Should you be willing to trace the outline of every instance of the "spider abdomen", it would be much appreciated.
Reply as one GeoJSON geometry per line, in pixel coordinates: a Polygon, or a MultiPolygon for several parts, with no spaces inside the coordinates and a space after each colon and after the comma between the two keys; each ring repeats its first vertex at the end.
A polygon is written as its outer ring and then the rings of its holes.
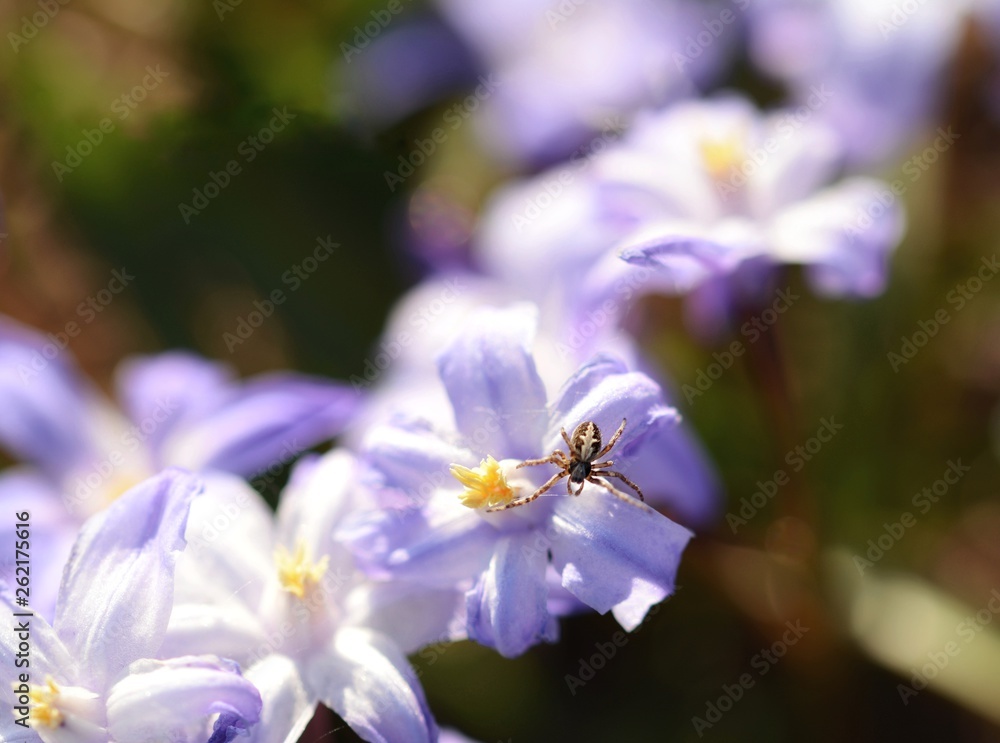
{"type": "Polygon", "coordinates": [[[577,426],[572,437],[571,455],[582,461],[591,462],[602,447],[601,431],[595,423],[587,421],[577,426]]]}

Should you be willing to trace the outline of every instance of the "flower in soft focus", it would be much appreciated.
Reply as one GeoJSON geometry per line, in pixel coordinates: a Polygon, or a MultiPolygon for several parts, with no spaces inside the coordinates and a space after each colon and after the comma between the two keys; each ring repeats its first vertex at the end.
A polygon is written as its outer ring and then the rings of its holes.
{"type": "Polygon", "coordinates": [[[941,103],[948,62],[960,41],[965,17],[973,2],[966,0],[944,3],[925,2],[908,4],[892,0],[757,0],[747,10],[750,58],[760,69],[787,85],[793,107],[805,103],[819,85],[833,92],[814,117],[839,131],[848,159],[854,166],[880,166],[900,154],[927,134],[928,127],[941,103]]]}
{"type": "Polygon", "coordinates": [[[32,466],[7,470],[0,478],[0,503],[14,509],[29,493],[41,528],[35,536],[39,548],[34,557],[39,590],[36,609],[49,616],[59,573],[80,522],[113,502],[125,490],[166,466],[180,466],[194,471],[221,470],[245,476],[268,476],[306,448],[336,436],[360,406],[361,398],[350,386],[291,373],[271,374],[239,383],[227,366],[180,351],[126,361],[118,368],[118,408],[78,371],[71,357],[56,342],[6,319],[0,321],[0,446],[32,466]],[[52,588],[48,598],[41,593],[44,585],[52,588]]]}
{"type": "Polygon", "coordinates": [[[506,158],[545,161],[566,157],[596,134],[609,129],[606,121],[645,106],[660,104],[697,91],[696,82],[703,82],[720,66],[718,62],[738,36],[733,28],[723,28],[719,39],[689,58],[684,52],[686,40],[704,30],[701,24],[708,14],[697,4],[675,0],[598,0],[577,4],[546,0],[514,4],[500,0],[473,3],[468,0],[438,0],[444,15],[470,40],[500,84],[484,103],[482,140],[506,158]]]}
{"type": "Polygon", "coordinates": [[[624,418],[629,424],[609,457],[618,469],[652,492],[663,484],[640,477],[644,463],[661,455],[649,442],[656,430],[676,423],[676,413],[664,403],[659,387],[644,374],[628,371],[621,362],[604,355],[581,367],[550,402],[530,350],[535,318],[533,308],[522,305],[503,310],[479,310],[439,359],[440,376],[454,416],[455,434],[425,422],[398,420],[372,429],[363,452],[386,503],[410,502],[411,508],[373,512],[343,531],[364,566],[376,577],[403,580],[438,589],[457,588],[465,592],[464,620],[468,637],[513,658],[540,641],[554,639],[558,628],[553,614],[563,613],[567,598],[549,587],[550,578],[579,601],[602,613],[610,611],[626,629],[636,628],[650,607],[673,593],[676,569],[691,532],[634,499],[624,500],[595,485],[586,484],[580,497],[567,496],[563,482],[532,503],[496,513],[469,506],[508,503],[525,498],[554,473],[543,467],[516,469],[517,462],[566,448],[559,429],[571,431],[583,421],[594,421],[609,438],[624,418]]]}
{"type": "Polygon", "coordinates": [[[404,654],[447,635],[447,627],[458,598],[455,592],[416,590],[410,585],[374,584],[355,569],[350,553],[332,538],[337,527],[363,501],[354,457],[338,449],[326,455],[304,459],[295,468],[274,517],[260,495],[238,478],[221,474],[207,475],[205,492],[192,509],[188,533],[190,547],[179,563],[175,605],[162,651],[166,654],[216,652],[236,660],[260,690],[264,701],[260,724],[251,731],[251,742],[296,741],[320,701],[341,715],[365,741],[434,741],[437,730],[416,677],[404,654]]]}
{"type": "Polygon", "coordinates": [[[610,201],[634,199],[635,230],[618,245],[618,255],[633,264],[662,268],[679,286],[692,286],[751,264],[776,265],[784,263],[803,264],[809,281],[819,293],[836,296],[874,296],[885,288],[889,257],[903,235],[903,217],[899,200],[884,182],[856,177],[832,183],[842,161],[842,143],[832,131],[786,110],[763,114],[742,98],[683,104],[639,122],[621,147],[601,163],[601,187],[610,201]]]}
{"type": "MultiPolygon", "coordinates": [[[[438,9],[479,61],[470,77],[482,73],[472,94],[447,108],[442,122],[449,133],[472,118],[485,147],[501,158],[521,165],[562,159],[611,128],[608,124],[644,106],[658,105],[696,92],[716,75],[738,39],[738,12],[730,10],[724,22],[700,3],[683,0],[590,0],[584,3],[537,0],[513,3],[502,0],[437,0],[438,9]],[[694,39],[708,33],[708,43],[694,39]],[[710,34],[705,24],[714,24],[710,34]]],[[[453,80],[460,55],[437,35],[423,29],[417,32],[388,34],[375,45],[392,47],[347,60],[350,73],[369,85],[354,94],[375,113],[411,108],[414,87],[429,91],[436,87],[427,80],[453,80]],[[393,81],[401,75],[413,80],[412,67],[427,71],[420,83],[405,87],[393,81]],[[390,90],[392,100],[379,100],[390,90]]]]}
{"type": "Polygon", "coordinates": [[[885,287],[888,259],[902,236],[903,218],[899,200],[886,183],[862,177],[833,182],[842,164],[842,146],[833,130],[788,110],[763,114],[743,98],[729,97],[709,101],[687,102],[641,117],[621,142],[575,170],[553,170],[500,195],[485,218],[477,246],[489,271],[501,273],[509,284],[526,283],[575,307],[572,324],[577,327],[601,311],[620,319],[642,293],[692,293],[696,314],[712,314],[703,309],[728,306],[718,293],[763,298],[776,266],[801,263],[817,292],[832,296],[873,296],[885,287]]]}
{"type": "MultiPolygon", "coordinates": [[[[152,742],[166,740],[195,743],[227,740],[257,722],[261,709],[261,696],[233,662],[212,654],[171,657],[158,656],[172,607],[176,559],[185,546],[184,536],[189,510],[202,485],[194,476],[170,469],[130,490],[109,508],[83,526],[63,575],[54,623],[50,624],[36,614],[23,620],[31,640],[30,666],[21,666],[29,681],[14,680],[15,658],[24,639],[14,632],[18,622],[8,621],[0,635],[0,662],[11,671],[0,689],[6,712],[0,725],[0,740],[53,743],[152,742]],[[27,713],[27,728],[15,722],[27,713]],[[29,708],[12,717],[10,709],[29,708]]],[[[0,600],[9,615],[27,611],[15,604],[11,590],[4,584],[0,600]]]]}

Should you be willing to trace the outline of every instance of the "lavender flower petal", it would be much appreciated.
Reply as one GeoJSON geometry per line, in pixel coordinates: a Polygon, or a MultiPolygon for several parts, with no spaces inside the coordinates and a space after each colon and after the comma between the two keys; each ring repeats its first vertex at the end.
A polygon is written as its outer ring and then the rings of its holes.
{"type": "Polygon", "coordinates": [[[534,455],[546,425],[546,393],[529,348],[534,335],[536,312],[528,305],[519,305],[507,310],[482,310],[474,315],[468,327],[439,358],[439,372],[453,406],[458,429],[465,437],[468,444],[484,454],[502,452],[505,456],[527,458],[534,455]]]}
{"type": "Polygon", "coordinates": [[[636,619],[651,606],[672,594],[682,551],[694,534],[649,508],[625,502],[593,486],[580,497],[558,500],[552,519],[551,547],[553,563],[562,575],[564,587],[601,614],[620,606],[632,621],[624,627],[631,631],[637,624],[636,619]]]}
{"type": "Polygon", "coordinates": [[[184,534],[192,498],[201,490],[201,483],[193,476],[178,470],[169,470],[132,489],[107,509],[87,522],[80,533],[64,572],[54,625],[57,634],[87,671],[94,685],[102,687],[136,659],[155,657],[168,623],[173,597],[174,568],[178,553],[185,547],[184,534]]]}
{"type": "Polygon", "coordinates": [[[365,740],[374,743],[391,743],[398,741],[417,743],[434,741],[437,736],[437,728],[415,674],[405,656],[389,640],[374,632],[357,628],[344,628],[338,631],[330,648],[308,664],[305,674],[308,686],[317,691],[322,702],[335,711],[365,740]]]}
{"type": "Polygon", "coordinates": [[[191,722],[218,713],[230,716],[229,723],[245,729],[258,721],[262,704],[260,694],[253,684],[241,676],[235,663],[217,658],[191,656],[162,661],[143,659],[131,664],[128,675],[111,687],[107,700],[108,729],[114,740],[154,743],[164,739],[201,743],[200,739],[191,733],[191,722]]]}
{"type": "Polygon", "coordinates": [[[546,608],[548,591],[545,579],[548,551],[537,544],[537,536],[534,532],[506,535],[498,540],[488,568],[480,576],[475,586],[467,595],[468,630],[470,638],[486,646],[495,648],[504,657],[516,657],[540,641],[555,641],[558,627],[546,608]]]}

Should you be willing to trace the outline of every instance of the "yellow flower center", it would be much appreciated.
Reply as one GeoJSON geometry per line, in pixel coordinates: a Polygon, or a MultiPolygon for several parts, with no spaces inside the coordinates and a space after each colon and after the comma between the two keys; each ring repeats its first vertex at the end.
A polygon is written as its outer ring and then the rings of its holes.
{"type": "Polygon", "coordinates": [[[35,727],[57,728],[63,724],[65,719],[64,714],[59,708],[60,689],[51,676],[47,676],[45,685],[31,685],[28,695],[32,706],[28,716],[35,727]]]}
{"type": "Polygon", "coordinates": [[[325,555],[315,563],[311,562],[308,550],[303,540],[299,539],[296,543],[295,552],[290,554],[282,544],[277,547],[274,557],[278,570],[278,577],[283,589],[300,599],[304,598],[308,590],[322,579],[328,567],[329,557],[325,555]]]}
{"type": "Polygon", "coordinates": [[[727,175],[745,159],[745,149],[743,137],[737,134],[731,134],[727,136],[701,140],[699,146],[701,156],[707,171],[715,179],[719,179],[727,175]]]}
{"type": "Polygon", "coordinates": [[[459,497],[462,504],[470,508],[476,509],[484,507],[494,508],[509,503],[517,497],[517,493],[508,483],[504,472],[499,463],[491,455],[482,460],[479,467],[472,469],[456,464],[450,466],[451,474],[466,487],[459,497]]]}
{"type": "Polygon", "coordinates": [[[108,507],[129,490],[143,481],[142,478],[131,474],[117,473],[108,484],[103,493],[103,502],[102,507],[108,507]]]}

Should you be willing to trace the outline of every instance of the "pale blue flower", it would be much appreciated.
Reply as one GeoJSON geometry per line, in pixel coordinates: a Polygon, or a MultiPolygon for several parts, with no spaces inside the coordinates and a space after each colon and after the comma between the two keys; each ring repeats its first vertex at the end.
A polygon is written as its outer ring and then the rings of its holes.
{"type": "Polygon", "coordinates": [[[815,290],[829,296],[868,297],[881,293],[887,280],[889,259],[903,232],[901,199],[885,183],[867,178],[837,179],[843,160],[843,144],[832,129],[789,109],[763,113],[743,98],[731,97],[683,103],[640,117],[622,141],[583,166],[554,169],[499,193],[486,212],[475,246],[480,263],[507,283],[571,306],[568,328],[581,328],[595,316],[616,327],[640,296],[652,293],[689,294],[702,317],[729,304],[718,297],[741,297],[748,310],[768,297],[774,270],[785,264],[801,264],[815,290]]]}
{"type": "MultiPolygon", "coordinates": [[[[107,398],[77,368],[68,350],[59,348],[60,338],[48,338],[9,320],[0,319],[0,446],[29,465],[0,474],[0,505],[14,510],[29,493],[38,517],[36,538],[37,610],[50,617],[59,574],[80,524],[136,483],[171,465],[196,471],[214,469],[267,480],[304,449],[334,437],[358,410],[363,398],[347,385],[290,373],[274,373],[239,382],[230,368],[183,351],[130,359],[119,366],[117,380],[118,406],[107,398]]],[[[9,555],[3,555],[1,574],[10,574],[9,555]]]]}
{"type": "Polygon", "coordinates": [[[251,743],[295,743],[320,701],[338,713],[366,741],[433,741],[437,729],[417,679],[404,654],[442,637],[459,597],[452,591],[427,591],[411,585],[374,584],[356,571],[350,553],[332,538],[337,527],[362,501],[356,464],[348,452],[336,450],[319,458],[308,458],[296,466],[275,518],[260,495],[236,477],[218,474],[206,477],[206,492],[192,510],[188,536],[191,546],[179,565],[177,598],[162,653],[199,653],[212,649],[238,661],[263,695],[261,723],[251,732],[251,743]]]}
{"type": "MultiPolygon", "coordinates": [[[[55,618],[51,625],[38,614],[5,622],[0,633],[0,661],[18,686],[5,682],[0,691],[6,713],[0,722],[0,740],[55,743],[155,742],[165,740],[195,743],[227,739],[228,731],[245,730],[258,721],[262,701],[256,688],[240,674],[237,664],[213,655],[170,657],[159,656],[173,601],[175,562],[185,546],[184,533],[191,504],[202,484],[192,476],[173,469],[139,484],[82,528],[63,574],[55,618]],[[27,629],[30,665],[14,666],[21,639],[15,629],[20,620],[27,629]],[[15,675],[21,667],[27,679],[15,675]]],[[[27,610],[15,604],[12,589],[4,587],[0,600],[9,618],[27,610]]]]}
{"type": "Polygon", "coordinates": [[[439,360],[440,375],[454,418],[454,432],[422,422],[401,420],[372,429],[363,451],[386,502],[410,499],[411,508],[374,512],[344,531],[367,568],[376,577],[404,580],[440,590],[465,590],[464,618],[467,636],[512,658],[540,641],[555,639],[557,627],[553,613],[566,604],[548,588],[552,576],[580,602],[602,613],[610,611],[627,630],[636,627],[650,607],[672,593],[681,552],[692,534],[634,498],[611,493],[587,482],[580,497],[566,495],[566,480],[532,503],[495,513],[462,504],[498,505],[526,497],[553,474],[553,466],[515,469],[517,462],[566,448],[559,428],[571,430],[584,421],[595,421],[607,439],[626,418],[625,432],[609,456],[616,468],[653,493],[662,483],[644,477],[645,468],[661,455],[650,443],[659,429],[676,424],[676,413],[664,403],[659,387],[644,374],[628,371],[620,361],[602,356],[583,366],[550,399],[530,351],[535,313],[527,306],[502,310],[479,310],[439,360]],[[463,471],[467,493],[455,475],[463,471]]]}
{"type": "Polygon", "coordinates": [[[881,167],[902,154],[934,128],[931,122],[939,115],[946,90],[948,64],[962,36],[966,15],[974,2],[963,0],[945,3],[886,0],[756,0],[747,7],[750,59],[766,73],[786,84],[792,108],[806,103],[818,86],[833,92],[828,101],[816,111],[816,118],[836,129],[845,145],[845,156],[854,167],[881,167]]]}
{"type": "Polygon", "coordinates": [[[415,91],[426,96],[454,83],[463,71],[471,82],[466,98],[457,98],[441,115],[439,128],[446,136],[465,126],[474,125],[483,147],[502,161],[521,167],[584,155],[598,138],[613,132],[636,110],[693,95],[717,76],[739,39],[740,14],[735,7],[724,11],[686,0],[591,0],[573,3],[562,0],[437,0],[436,4],[448,25],[471,52],[461,53],[451,37],[417,24],[407,29],[394,28],[354,54],[345,48],[347,78],[354,81],[356,105],[381,120],[413,110],[415,91]],[[400,86],[399,77],[414,81],[411,86],[400,86]]]}

